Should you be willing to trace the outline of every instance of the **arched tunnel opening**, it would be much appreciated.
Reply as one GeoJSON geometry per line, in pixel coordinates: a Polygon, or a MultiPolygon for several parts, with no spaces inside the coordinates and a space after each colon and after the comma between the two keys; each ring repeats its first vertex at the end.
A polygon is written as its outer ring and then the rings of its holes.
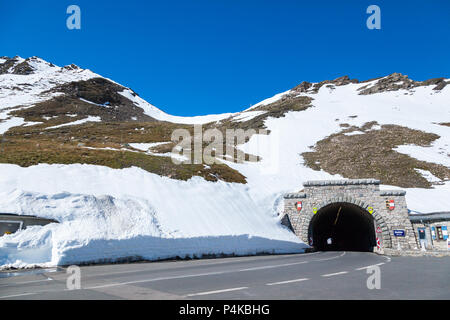
{"type": "Polygon", "coordinates": [[[365,251],[372,252],[376,244],[376,238],[374,220],[372,216],[365,210],[353,204],[344,202],[331,204],[320,209],[311,220],[309,227],[309,239],[315,249],[321,251],[365,251]]]}

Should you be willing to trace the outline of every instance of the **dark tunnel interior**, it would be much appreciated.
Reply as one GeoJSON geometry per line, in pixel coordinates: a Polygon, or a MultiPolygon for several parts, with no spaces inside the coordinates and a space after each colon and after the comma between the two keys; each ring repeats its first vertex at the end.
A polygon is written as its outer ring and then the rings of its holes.
{"type": "Polygon", "coordinates": [[[312,218],[309,228],[309,239],[312,240],[312,245],[316,250],[323,251],[373,251],[373,247],[376,246],[376,238],[373,217],[365,210],[353,204],[347,203],[333,203],[319,210],[316,215],[312,218]]]}

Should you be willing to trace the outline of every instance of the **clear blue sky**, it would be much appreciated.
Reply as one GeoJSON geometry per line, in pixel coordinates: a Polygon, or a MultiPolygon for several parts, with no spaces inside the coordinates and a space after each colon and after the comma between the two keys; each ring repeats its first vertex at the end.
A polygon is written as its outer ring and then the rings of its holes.
{"type": "Polygon", "coordinates": [[[0,1],[0,55],[29,57],[35,55],[61,66],[72,63],[92,70],[133,89],[149,102],[169,113],[177,115],[195,115],[238,111],[272,95],[291,88],[304,80],[314,82],[345,75],[362,80],[397,72],[407,74],[416,81],[436,77],[450,77],[450,0],[369,1],[363,0],[321,1],[243,0],[118,1],[86,0],[0,1]],[[66,25],[66,7],[76,3],[81,9],[81,30],[67,30],[66,25]],[[381,9],[381,30],[366,29],[366,7],[376,3],[381,9]]]}

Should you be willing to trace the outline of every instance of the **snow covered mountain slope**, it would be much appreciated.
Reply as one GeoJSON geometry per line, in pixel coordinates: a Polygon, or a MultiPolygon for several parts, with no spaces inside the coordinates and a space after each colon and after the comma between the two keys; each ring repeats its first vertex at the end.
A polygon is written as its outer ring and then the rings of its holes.
{"type": "Polygon", "coordinates": [[[168,115],[145,101],[131,90],[96,74],[73,65],[61,68],[36,57],[25,59],[19,57],[11,58],[2,57],[0,68],[0,123],[1,147],[7,151],[0,154],[0,163],[14,163],[23,166],[35,165],[39,163],[76,163],[99,164],[115,168],[138,166],[150,172],[185,180],[197,175],[211,181],[221,180],[244,183],[246,178],[227,166],[218,164],[206,168],[201,165],[191,165],[175,166],[171,160],[172,144],[160,149],[162,156],[141,152],[137,154],[128,144],[144,143],[170,142],[172,133],[177,129],[193,130],[192,124],[214,121],[228,116],[228,114],[186,118],[168,115]]]}
{"type": "MultiPolygon", "coordinates": [[[[123,96],[128,103],[142,109],[144,115],[162,121],[191,124],[205,123],[225,118],[232,114],[200,116],[196,117],[181,117],[169,115],[142,99],[134,92],[130,89],[122,86],[111,80],[103,77],[88,70],[84,70],[73,64],[63,67],[56,66],[37,57],[33,57],[25,59],[17,56],[13,58],[4,57],[0,58],[0,111],[3,111],[0,117],[4,124],[3,133],[7,128],[17,124],[11,119],[8,121],[8,110],[16,108],[27,108],[37,103],[69,93],[64,91],[65,85],[72,84],[93,79],[102,79],[102,85],[112,87],[110,91],[117,91],[113,93],[123,96]],[[9,121],[11,124],[7,125],[9,121]]],[[[101,104],[105,107],[116,107],[112,101],[106,101],[101,104]]],[[[77,93],[77,99],[81,97],[83,93],[81,89],[77,93]]],[[[127,105],[123,101],[115,101],[120,103],[127,105]]],[[[101,97],[106,98],[106,96],[103,92],[101,97]]],[[[27,123],[23,120],[21,124],[27,123]]],[[[83,101],[89,103],[89,100],[83,101]]]]}
{"type": "Polygon", "coordinates": [[[408,208],[413,212],[447,211],[450,204],[450,80],[442,78],[418,82],[398,73],[362,82],[346,77],[314,83],[303,82],[296,87],[261,102],[242,112],[189,118],[169,115],[146,102],[130,89],[76,66],[59,68],[38,58],[0,58],[0,133],[2,141],[0,156],[0,211],[36,215],[56,219],[61,223],[27,229],[0,238],[0,264],[5,267],[111,261],[127,259],[157,259],[208,254],[254,254],[258,252],[301,252],[306,247],[290,231],[280,225],[277,215],[282,211],[282,196],[285,192],[298,191],[306,180],[342,178],[376,178],[382,180],[382,188],[406,188],[408,208]],[[235,162],[233,158],[219,157],[216,164],[173,164],[172,131],[182,128],[194,134],[193,124],[202,124],[206,130],[215,128],[224,133],[228,129],[266,129],[265,133],[250,133],[246,143],[232,145],[238,152],[259,156],[259,161],[235,162]]]}
{"type": "MultiPolygon", "coordinates": [[[[270,136],[256,135],[240,148],[245,151],[259,150],[262,160],[258,163],[247,164],[226,163],[246,176],[253,198],[269,207],[282,192],[298,191],[305,180],[348,178],[364,178],[375,177],[381,179],[384,184],[382,188],[396,188],[400,186],[407,191],[407,202],[410,210],[420,212],[446,211],[450,205],[450,168],[448,160],[450,159],[450,86],[446,86],[440,90],[433,90],[435,85],[387,91],[369,95],[360,95],[361,88],[375,85],[380,80],[374,80],[367,83],[350,83],[343,85],[323,86],[315,92],[306,92],[306,96],[312,98],[312,106],[303,111],[286,113],[283,118],[270,118],[265,121],[265,125],[270,132],[270,136]],[[427,181],[428,177],[423,177],[420,170],[433,173],[438,176],[432,181],[427,181]],[[261,149],[261,145],[270,147],[261,149]]],[[[268,103],[275,103],[282,99],[282,95],[275,98],[268,103]]],[[[288,95],[296,95],[296,91],[288,91],[288,95]]]]}

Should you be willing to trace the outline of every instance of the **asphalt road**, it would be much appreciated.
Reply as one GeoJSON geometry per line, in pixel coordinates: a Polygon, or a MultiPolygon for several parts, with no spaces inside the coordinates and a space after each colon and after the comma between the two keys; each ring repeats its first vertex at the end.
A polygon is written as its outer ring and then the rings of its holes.
{"type": "Polygon", "coordinates": [[[0,299],[200,299],[204,300],[223,299],[450,299],[450,257],[435,258],[431,257],[387,257],[369,253],[349,252],[319,252],[306,254],[244,257],[182,261],[148,262],[126,264],[98,265],[81,267],[81,290],[68,290],[66,284],[68,276],[65,268],[52,269],[31,273],[19,272],[16,276],[6,277],[6,273],[0,273],[0,299]],[[367,280],[372,274],[367,274],[367,266],[379,266],[380,274],[380,289],[368,289],[367,280]]]}

